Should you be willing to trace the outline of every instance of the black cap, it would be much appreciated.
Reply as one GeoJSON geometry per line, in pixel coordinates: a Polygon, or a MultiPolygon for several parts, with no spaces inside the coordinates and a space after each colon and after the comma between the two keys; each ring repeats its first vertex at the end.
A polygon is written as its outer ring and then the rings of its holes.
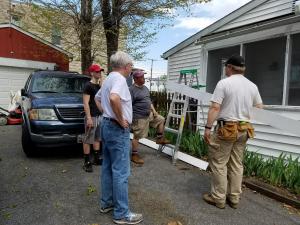
{"type": "Polygon", "coordinates": [[[245,61],[243,57],[239,55],[234,55],[232,56],[226,61],[225,65],[228,66],[226,65],[230,64],[234,66],[243,67],[245,66],[245,61]]]}

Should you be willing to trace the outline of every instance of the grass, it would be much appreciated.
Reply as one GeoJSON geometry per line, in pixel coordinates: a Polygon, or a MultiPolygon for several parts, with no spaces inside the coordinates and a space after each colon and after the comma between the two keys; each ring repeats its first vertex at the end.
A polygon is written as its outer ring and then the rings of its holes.
{"type": "Polygon", "coordinates": [[[95,191],[96,193],[96,187],[91,184],[90,183],[87,189],[87,195],[90,195],[94,193],[95,191]]]}

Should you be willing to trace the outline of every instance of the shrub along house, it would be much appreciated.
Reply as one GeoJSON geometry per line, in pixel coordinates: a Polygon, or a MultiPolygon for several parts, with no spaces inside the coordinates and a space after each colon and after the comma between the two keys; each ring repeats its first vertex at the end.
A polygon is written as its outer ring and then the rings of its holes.
{"type": "MultiPolygon", "coordinates": [[[[183,69],[197,69],[200,80],[206,87],[207,92],[212,93],[217,83],[224,75],[224,60],[234,54],[239,54],[245,57],[247,70],[245,76],[256,84],[259,89],[265,105],[266,109],[296,120],[300,120],[300,0],[253,0],[235,11],[180,43],[174,47],[163,53],[162,57],[168,60],[168,80],[177,80],[179,75],[179,71],[183,69]]],[[[300,156],[300,137],[282,130],[276,129],[268,125],[255,122],[256,138],[249,141],[248,149],[251,151],[257,151],[266,156],[278,156],[282,153],[295,157],[300,156]]],[[[206,113],[208,109],[206,105],[206,113]]]]}

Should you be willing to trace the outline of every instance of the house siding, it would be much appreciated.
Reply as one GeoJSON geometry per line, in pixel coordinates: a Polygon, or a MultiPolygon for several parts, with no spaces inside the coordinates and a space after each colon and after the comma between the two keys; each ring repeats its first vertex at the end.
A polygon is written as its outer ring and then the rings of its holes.
{"type": "MultiPolygon", "coordinates": [[[[200,70],[201,50],[201,46],[192,44],[185,48],[169,57],[168,60],[168,79],[177,81],[179,77],[180,71],[180,70],[187,69],[198,69],[198,75],[200,70]]],[[[200,82],[202,78],[203,77],[200,77],[200,82]]]]}
{"type": "MultiPolygon", "coordinates": [[[[299,29],[300,25],[299,21],[290,20],[294,22],[288,25],[280,24],[276,27],[272,27],[262,30],[257,30],[249,31],[249,33],[237,36],[229,36],[221,39],[211,40],[201,45],[197,45],[191,44],[168,56],[168,72],[169,80],[177,80],[180,69],[196,68],[199,72],[201,81],[205,83],[207,70],[208,52],[211,50],[219,49],[239,44],[247,44],[253,42],[284,36],[288,33],[299,33],[299,29]]],[[[273,156],[277,157],[281,154],[291,155],[293,158],[300,157],[300,137],[298,136],[257,121],[253,121],[256,134],[255,138],[248,141],[248,150],[259,153],[267,157],[273,156]]],[[[246,25],[260,22],[269,19],[293,13],[293,0],[270,0],[254,8],[216,30],[213,33],[240,27],[246,25]]],[[[300,121],[300,106],[283,106],[266,106],[266,110],[270,111],[295,120],[300,121]]],[[[208,104],[204,108],[204,116],[201,110],[198,110],[198,124],[202,124],[198,128],[203,132],[203,126],[206,122],[208,109],[208,104]]],[[[273,85],[266,89],[269,91],[274,90],[273,85]]],[[[282,71],[282,76],[284,75],[282,71]]]]}
{"type": "Polygon", "coordinates": [[[65,71],[69,71],[69,60],[68,56],[53,48],[43,43],[12,28],[0,28],[0,40],[4,40],[0,42],[0,57],[9,58],[19,59],[24,60],[41,61],[51,63],[55,63],[59,66],[59,70],[65,71]]]}
{"type": "Polygon", "coordinates": [[[218,29],[214,31],[214,33],[235,28],[246,25],[254,23],[273,18],[289,14],[293,12],[293,0],[271,0],[264,3],[252,10],[232,21],[218,29]]]}
{"type": "MultiPolygon", "coordinates": [[[[281,154],[291,155],[293,158],[300,157],[300,137],[296,135],[287,132],[283,130],[277,129],[269,125],[263,124],[256,121],[252,121],[254,126],[255,132],[255,138],[248,140],[248,151],[256,152],[264,156],[269,157],[273,156],[277,157],[281,154]]],[[[294,107],[289,109],[284,107],[278,107],[266,106],[266,110],[272,112],[276,113],[281,115],[295,120],[300,121],[300,107],[294,107]]],[[[205,122],[207,118],[208,108],[209,110],[208,104],[203,107],[205,122]]],[[[199,118],[198,124],[203,124],[203,117],[202,112],[199,118]]],[[[204,132],[204,128],[201,126],[199,128],[202,133],[204,132]]]]}

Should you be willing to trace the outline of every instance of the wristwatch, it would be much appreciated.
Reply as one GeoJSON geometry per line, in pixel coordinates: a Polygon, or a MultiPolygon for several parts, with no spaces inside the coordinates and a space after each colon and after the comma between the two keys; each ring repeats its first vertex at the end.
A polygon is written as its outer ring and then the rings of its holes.
{"type": "Polygon", "coordinates": [[[207,129],[211,130],[213,128],[208,126],[206,125],[205,125],[205,129],[207,129]]]}

